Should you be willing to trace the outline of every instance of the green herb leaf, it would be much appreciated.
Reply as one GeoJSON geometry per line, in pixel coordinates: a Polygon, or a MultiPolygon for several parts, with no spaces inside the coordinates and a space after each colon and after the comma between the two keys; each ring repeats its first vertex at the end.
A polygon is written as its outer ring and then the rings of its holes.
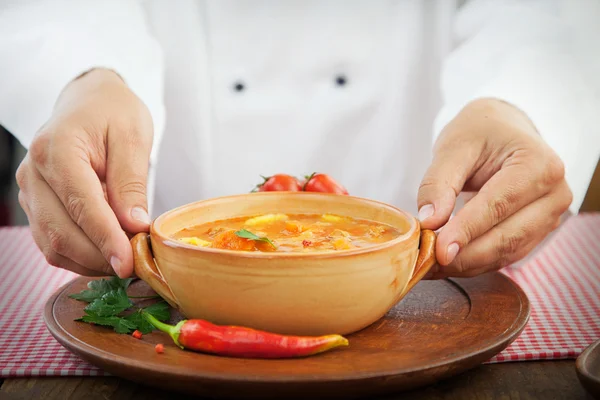
{"type": "Polygon", "coordinates": [[[88,302],[88,303],[100,298],[109,292],[120,288],[127,289],[133,278],[122,279],[116,276],[108,279],[92,280],[87,285],[89,289],[81,291],[80,293],[68,295],[72,298],[81,301],[88,302]]]}
{"type": "Polygon", "coordinates": [[[125,317],[124,318],[134,324],[135,324],[137,330],[144,334],[150,333],[155,329],[153,325],[146,320],[143,315],[143,312],[146,312],[152,315],[157,319],[161,321],[167,321],[170,317],[170,309],[168,303],[161,301],[156,303],[142,309],[139,309],[135,312],[125,317]]]}
{"type": "Polygon", "coordinates": [[[147,312],[153,316],[160,321],[165,321],[170,319],[170,307],[166,301],[161,301],[144,308],[143,311],[147,312]]]}
{"type": "MultiPolygon", "coordinates": [[[[133,279],[121,279],[117,277],[96,280],[88,282],[88,289],[77,294],[69,295],[74,299],[90,303],[84,309],[86,315],[75,320],[99,325],[110,326],[118,333],[125,334],[137,329],[144,334],[152,332],[155,328],[141,315],[144,310],[159,320],[164,321],[170,319],[170,306],[163,300],[142,309],[135,306],[136,311],[126,316],[118,315],[134,306],[126,290],[133,279]]],[[[138,298],[160,298],[160,296],[138,296],[138,298]]]]}
{"type": "Polygon", "coordinates": [[[105,294],[101,297],[94,300],[84,308],[85,312],[89,314],[94,314],[101,317],[115,316],[129,308],[132,304],[124,288],[120,287],[105,294]]]}
{"type": "Polygon", "coordinates": [[[265,237],[260,237],[253,233],[245,229],[241,229],[241,230],[235,232],[235,234],[239,237],[247,239],[256,241],[260,241],[268,243],[274,247],[274,248],[278,248],[277,247],[269,238],[265,237]]]}
{"type": "Polygon", "coordinates": [[[148,322],[143,316],[140,309],[133,313],[128,315],[123,318],[128,321],[136,327],[132,329],[138,329],[142,334],[146,334],[151,333],[154,329],[153,325],[148,322]]]}
{"type": "Polygon", "coordinates": [[[125,334],[136,329],[137,325],[130,321],[124,318],[115,316],[101,316],[93,314],[87,314],[80,318],[75,321],[80,321],[106,326],[112,326],[116,333],[125,334]]]}

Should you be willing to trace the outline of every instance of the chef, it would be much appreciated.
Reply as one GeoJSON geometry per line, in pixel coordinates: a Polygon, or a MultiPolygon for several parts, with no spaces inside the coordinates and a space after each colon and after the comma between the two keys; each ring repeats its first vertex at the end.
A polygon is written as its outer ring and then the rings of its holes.
{"type": "Polygon", "coordinates": [[[20,203],[27,214],[35,240],[50,264],[86,275],[115,273],[122,277],[132,274],[132,253],[126,233],[146,231],[151,218],[176,206],[201,199],[250,191],[261,175],[285,173],[299,176],[317,171],[332,175],[354,195],[378,199],[418,214],[425,228],[441,229],[436,248],[439,263],[432,277],[472,276],[501,268],[526,256],[558,224],[561,213],[579,210],[600,152],[600,2],[592,0],[519,1],[449,0],[345,1],[125,0],[3,1],[0,11],[0,122],[29,150],[17,173],[20,203]],[[465,193],[468,202],[455,213],[456,197],[465,193]]]}

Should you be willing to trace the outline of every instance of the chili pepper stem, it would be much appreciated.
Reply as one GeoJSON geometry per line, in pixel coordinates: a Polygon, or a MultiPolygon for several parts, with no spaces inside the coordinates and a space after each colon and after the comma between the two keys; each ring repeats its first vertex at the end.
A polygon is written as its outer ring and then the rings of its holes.
{"type": "Polygon", "coordinates": [[[153,316],[149,313],[143,311],[142,313],[145,319],[150,323],[156,328],[168,334],[172,339],[176,345],[182,349],[185,349],[179,342],[179,337],[181,328],[186,321],[187,320],[182,320],[175,326],[164,323],[160,321],[153,316]]]}

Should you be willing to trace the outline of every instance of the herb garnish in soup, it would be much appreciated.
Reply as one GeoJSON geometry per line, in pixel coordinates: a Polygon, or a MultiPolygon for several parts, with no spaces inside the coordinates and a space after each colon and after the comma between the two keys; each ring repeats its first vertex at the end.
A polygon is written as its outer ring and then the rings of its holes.
{"type": "Polygon", "coordinates": [[[373,221],[328,214],[267,214],[251,217],[240,217],[206,223],[181,230],[174,235],[175,239],[196,246],[233,250],[275,252],[311,252],[344,250],[371,246],[394,239],[404,233],[389,225],[373,221]]]}

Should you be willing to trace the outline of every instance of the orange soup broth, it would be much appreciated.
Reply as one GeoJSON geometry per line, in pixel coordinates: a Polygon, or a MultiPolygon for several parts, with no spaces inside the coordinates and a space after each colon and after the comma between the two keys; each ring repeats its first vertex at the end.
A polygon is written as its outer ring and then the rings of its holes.
{"type": "Polygon", "coordinates": [[[174,238],[193,245],[233,250],[276,252],[309,252],[336,251],[367,247],[389,241],[404,233],[389,225],[371,221],[333,215],[307,214],[271,214],[253,217],[241,217],[211,222],[184,229],[175,234],[174,238]],[[262,238],[267,238],[271,241],[253,240],[241,237],[239,233],[242,229],[262,238]]]}

